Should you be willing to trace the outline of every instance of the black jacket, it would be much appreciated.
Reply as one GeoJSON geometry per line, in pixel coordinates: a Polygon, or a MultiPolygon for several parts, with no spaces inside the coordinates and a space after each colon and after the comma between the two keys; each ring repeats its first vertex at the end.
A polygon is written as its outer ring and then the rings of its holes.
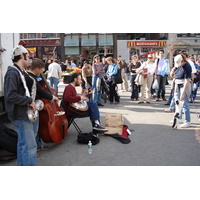
{"type": "MultiPolygon", "coordinates": [[[[4,86],[4,94],[5,106],[8,116],[9,120],[13,121],[14,120],[28,120],[27,109],[28,104],[31,104],[33,100],[32,99],[31,97],[27,97],[25,94],[25,90],[19,73],[15,68],[9,66],[7,71],[5,75],[4,86]]],[[[16,64],[15,66],[20,70],[20,69],[16,64]]]]}
{"type": "Polygon", "coordinates": [[[46,99],[51,100],[53,99],[53,95],[48,92],[44,90],[38,82],[37,79],[37,75],[36,77],[33,73],[29,72],[27,73],[29,74],[25,73],[24,74],[26,80],[27,86],[29,90],[30,94],[31,94],[32,87],[33,83],[33,80],[28,76],[30,76],[36,80],[36,84],[37,90],[36,95],[36,99],[38,98],[42,98],[46,99]]]}

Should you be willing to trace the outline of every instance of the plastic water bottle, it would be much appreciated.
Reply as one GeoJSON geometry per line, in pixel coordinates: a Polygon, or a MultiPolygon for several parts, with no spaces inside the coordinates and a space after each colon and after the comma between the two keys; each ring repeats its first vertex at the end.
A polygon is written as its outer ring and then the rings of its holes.
{"type": "Polygon", "coordinates": [[[91,141],[89,141],[88,146],[88,154],[92,154],[92,145],[91,141]]]}

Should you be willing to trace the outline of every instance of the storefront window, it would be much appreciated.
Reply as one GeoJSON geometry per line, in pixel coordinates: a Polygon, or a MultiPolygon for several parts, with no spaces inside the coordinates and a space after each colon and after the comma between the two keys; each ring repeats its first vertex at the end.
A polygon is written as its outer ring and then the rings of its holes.
{"type": "Polygon", "coordinates": [[[56,33],[42,33],[42,38],[56,38],[56,33]]]}
{"type": "Polygon", "coordinates": [[[36,38],[36,33],[28,33],[28,39],[31,39],[36,38]]]}

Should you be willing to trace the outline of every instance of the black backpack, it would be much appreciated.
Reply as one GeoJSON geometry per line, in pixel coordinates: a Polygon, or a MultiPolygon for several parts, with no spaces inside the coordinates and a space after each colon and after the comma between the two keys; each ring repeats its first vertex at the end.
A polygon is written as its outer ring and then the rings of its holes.
{"type": "Polygon", "coordinates": [[[83,144],[88,144],[89,141],[91,141],[92,145],[95,145],[99,143],[100,139],[99,140],[98,135],[95,134],[91,132],[89,133],[83,133],[79,134],[77,138],[77,142],[83,144]]]}
{"type": "Polygon", "coordinates": [[[11,153],[17,153],[17,142],[18,136],[16,131],[5,126],[6,125],[0,124],[0,148],[5,150],[11,153]]]}

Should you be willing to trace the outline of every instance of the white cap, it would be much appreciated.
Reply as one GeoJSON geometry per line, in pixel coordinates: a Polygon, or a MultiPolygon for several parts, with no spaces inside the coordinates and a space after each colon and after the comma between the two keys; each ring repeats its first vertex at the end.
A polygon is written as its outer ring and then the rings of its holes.
{"type": "Polygon", "coordinates": [[[21,45],[19,45],[15,47],[12,52],[11,58],[14,59],[14,57],[20,55],[24,53],[28,53],[28,50],[24,47],[21,45]]]}
{"type": "Polygon", "coordinates": [[[176,57],[175,55],[174,61],[174,65],[175,67],[179,67],[180,66],[182,61],[183,61],[183,57],[181,55],[177,55],[176,57]]]}

